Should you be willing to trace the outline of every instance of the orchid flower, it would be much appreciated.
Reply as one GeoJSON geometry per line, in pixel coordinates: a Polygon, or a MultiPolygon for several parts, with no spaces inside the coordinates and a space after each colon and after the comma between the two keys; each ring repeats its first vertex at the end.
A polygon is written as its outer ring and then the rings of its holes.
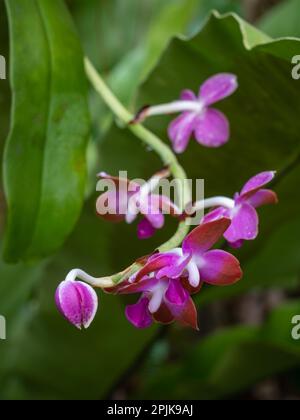
{"type": "Polygon", "coordinates": [[[94,319],[98,308],[98,299],[95,290],[89,285],[79,281],[66,280],[60,284],[56,292],[55,299],[57,307],[61,313],[68,321],[79,329],[88,328],[94,319]]]}
{"type": "Polygon", "coordinates": [[[230,126],[227,118],[222,112],[210,106],[216,103],[231,95],[237,90],[238,86],[237,78],[234,74],[222,73],[210,78],[201,85],[198,97],[192,90],[184,90],[181,94],[180,100],[161,105],[151,106],[144,107],[136,116],[132,123],[139,123],[151,116],[166,114],[180,113],[182,114],[170,124],[168,132],[173,145],[174,151],[179,154],[185,151],[192,136],[194,134],[197,142],[206,147],[216,148],[221,146],[228,142],[230,135],[230,126]]]}
{"type": "Polygon", "coordinates": [[[231,219],[231,224],[224,234],[225,238],[233,248],[237,248],[241,246],[245,240],[253,240],[258,236],[259,218],[256,209],[264,205],[271,204],[276,204],[278,200],[276,193],[271,190],[262,188],[274,179],[276,172],[272,171],[260,173],[249,180],[244,186],[241,192],[235,194],[234,199],[230,199],[225,197],[218,197],[200,202],[195,206],[195,210],[198,208],[218,206],[216,209],[206,215],[203,220],[203,224],[220,218],[227,217],[231,219]]]}
{"type": "Polygon", "coordinates": [[[227,252],[220,250],[209,250],[220,238],[230,224],[230,219],[224,218],[198,226],[190,233],[183,242],[183,246],[166,253],[160,253],[150,257],[143,268],[126,282],[108,291],[120,294],[143,293],[136,304],[127,306],[126,311],[126,317],[136,328],[145,328],[150,326],[153,321],[164,323],[169,323],[175,320],[197,329],[197,315],[195,307],[190,295],[199,291],[203,283],[222,286],[232,284],[241,279],[242,273],[238,260],[227,252]]]}
{"type": "Polygon", "coordinates": [[[184,278],[171,279],[166,277],[159,279],[150,276],[146,276],[141,280],[135,283],[125,282],[119,287],[110,290],[110,292],[120,294],[134,294],[141,293],[141,297],[136,304],[128,305],[125,310],[126,317],[135,327],[140,329],[147,328],[152,325],[154,321],[165,324],[171,323],[176,320],[183,325],[190,326],[195,329],[198,329],[197,316],[197,311],[190,294],[195,293],[200,289],[193,289],[189,287],[184,278]]]}
{"type": "Polygon", "coordinates": [[[104,219],[115,222],[119,222],[124,220],[129,224],[133,223],[140,213],[142,215],[142,219],[138,225],[138,235],[139,239],[146,239],[154,235],[155,231],[163,227],[165,220],[164,214],[170,214],[178,217],[181,213],[175,204],[167,197],[153,193],[161,180],[169,176],[169,170],[163,170],[155,175],[146,183],[142,186],[136,182],[130,181],[124,178],[117,178],[104,173],[98,174],[102,179],[109,180],[114,184],[114,190],[105,192],[98,198],[96,206],[98,215],[104,219]]]}
{"type": "Polygon", "coordinates": [[[222,250],[210,250],[219,240],[230,225],[230,219],[224,217],[200,225],[191,232],[184,240],[181,248],[175,249],[166,253],[162,253],[150,257],[146,265],[130,280],[136,282],[151,274],[160,279],[165,277],[175,279],[186,276],[191,287],[197,288],[201,282],[210,284],[223,286],[232,284],[241,279],[242,273],[239,262],[234,256],[227,252],[222,250]]]}

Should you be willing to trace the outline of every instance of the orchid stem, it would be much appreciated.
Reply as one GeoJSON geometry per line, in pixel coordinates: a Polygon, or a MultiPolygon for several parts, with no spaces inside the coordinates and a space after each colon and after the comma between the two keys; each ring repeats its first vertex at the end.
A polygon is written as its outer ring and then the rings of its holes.
{"type": "MultiPolygon", "coordinates": [[[[128,123],[133,120],[134,116],[125,108],[107,85],[88,58],[84,58],[85,70],[88,78],[93,86],[116,117],[122,121],[134,135],[158,154],[164,165],[169,167],[170,172],[174,179],[178,181],[179,196],[182,197],[182,211],[191,203],[192,199],[191,192],[186,173],[183,168],[179,163],[176,156],[173,152],[160,138],[140,124],[132,125],[128,123]]],[[[161,253],[177,247],[180,246],[183,240],[189,231],[189,223],[182,221],[179,225],[178,230],[172,238],[160,247],[158,249],[161,253]]],[[[124,275],[121,273],[110,277],[111,281],[114,285],[124,280],[124,275]]],[[[137,271],[141,266],[136,263],[129,268],[130,272],[137,271]]],[[[101,279],[98,279],[98,283],[101,284],[101,279]]],[[[105,278],[105,283],[107,282],[107,278],[105,278]]]]}

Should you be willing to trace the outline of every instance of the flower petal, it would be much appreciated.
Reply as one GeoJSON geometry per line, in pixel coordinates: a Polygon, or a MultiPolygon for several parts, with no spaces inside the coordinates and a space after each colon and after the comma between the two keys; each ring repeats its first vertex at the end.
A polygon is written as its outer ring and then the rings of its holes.
{"type": "Polygon", "coordinates": [[[186,306],[185,305],[189,297],[189,295],[185,288],[182,285],[180,280],[178,279],[174,279],[169,282],[169,285],[167,290],[165,294],[165,298],[168,304],[172,305],[176,305],[178,307],[186,306]]]}
{"type": "Polygon", "coordinates": [[[193,101],[197,101],[198,99],[194,92],[191,90],[187,89],[183,91],[182,90],[180,97],[180,99],[186,101],[190,100],[193,101]]]}
{"type": "Polygon", "coordinates": [[[171,312],[167,305],[163,302],[157,312],[153,314],[153,319],[157,322],[164,324],[169,324],[173,322],[175,318],[173,314],[171,312]]]}
{"type": "Polygon", "coordinates": [[[201,282],[200,281],[197,287],[195,287],[191,286],[190,281],[188,277],[182,277],[181,280],[181,282],[183,286],[188,292],[191,295],[198,293],[199,293],[203,286],[203,283],[201,282]]]}
{"type": "Polygon", "coordinates": [[[145,278],[139,281],[140,282],[132,283],[126,282],[123,288],[122,286],[123,282],[118,289],[117,288],[116,294],[120,294],[125,295],[138,293],[143,292],[148,292],[155,288],[159,282],[158,278],[152,277],[150,278],[146,277],[145,278]]]}
{"type": "Polygon", "coordinates": [[[155,229],[159,230],[160,229],[164,226],[165,220],[164,215],[161,213],[157,213],[153,210],[152,209],[149,213],[145,214],[144,214],[147,219],[149,222],[154,228],[155,229]]]}
{"type": "Polygon", "coordinates": [[[126,178],[112,176],[104,172],[98,173],[98,177],[103,179],[112,181],[115,185],[117,189],[123,189],[129,191],[133,193],[137,193],[140,189],[140,185],[137,183],[130,180],[126,178]]]}
{"type": "Polygon", "coordinates": [[[145,216],[152,226],[156,229],[161,229],[164,225],[164,216],[161,212],[160,207],[159,208],[160,203],[158,202],[156,197],[153,198],[150,194],[146,198],[141,200],[139,204],[139,209],[141,213],[145,216]]]}
{"type": "Polygon", "coordinates": [[[247,203],[251,205],[256,208],[260,207],[264,205],[272,204],[276,204],[278,203],[278,199],[277,195],[274,191],[265,189],[261,189],[258,191],[247,200],[247,203]]]}
{"type": "Polygon", "coordinates": [[[198,331],[199,330],[198,323],[198,316],[196,307],[191,297],[190,297],[187,302],[183,310],[180,314],[180,315],[176,316],[176,320],[185,326],[189,326],[198,331]]]}
{"type": "Polygon", "coordinates": [[[267,171],[258,174],[250,179],[244,186],[241,192],[240,199],[246,199],[248,198],[255,193],[260,189],[269,183],[273,180],[277,172],[273,171],[267,171]]]}
{"type": "Polygon", "coordinates": [[[96,207],[97,215],[103,219],[107,221],[116,222],[120,222],[124,220],[126,215],[128,205],[129,195],[125,194],[120,194],[118,190],[115,192],[110,191],[102,194],[98,198],[96,203],[96,207]]]}
{"type": "Polygon", "coordinates": [[[233,74],[225,73],[221,73],[216,75],[215,75],[210,78],[201,85],[200,89],[199,98],[204,102],[207,107],[231,95],[237,90],[238,86],[237,76],[233,74]]]}
{"type": "Polygon", "coordinates": [[[230,135],[230,127],[229,122],[227,118],[222,112],[212,108],[205,110],[202,116],[198,116],[194,125],[195,129],[195,135],[196,139],[200,144],[204,146],[213,148],[217,148],[223,145],[228,142],[230,135]]]}
{"type": "Polygon", "coordinates": [[[229,210],[223,207],[219,207],[211,211],[205,215],[202,221],[202,223],[207,223],[212,221],[217,220],[223,217],[229,217],[229,210]]]}
{"type": "Polygon", "coordinates": [[[125,313],[128,320],[130,322],[137,328],[142,329],[147,328],[152,325],[153,321],[153,320],[148,308],[149,303],[149,299],[145,297],[141,297],[141,298],[138,302],[138,303],[132,305],[128,305],[125,310],[125,313]]]}
{"type": "Polygon", "coordinates": [[[213,250],[208,252],[203,255],[203,259],[200,270],[201,275],[201,279],[205,282],[214,285],[219,285],[221,286],[233,284],[240,280],[242,276],[242,272],[241,270],[239,261],[235,257],[229,253],[221,250],[213,250]]]}
{"type": "Polygon", "coordinates": [[[56,292],[55,298],[57,307],[64,317],[71,323],[80,329],[83,327],[88,328],[94,319],[98,308],[98,298],[94,289],[85,283],[77,281],[65,281],[61,283],[56,292]]]}
{"type": "Polygon", "coordinates": [[[172,253],[168,253],[164,254],[159,254],[155,255],[149,259],[145,266],[137,273],[134,279],[134,282],[138,282],[146,276],[151,273],[157,272],[167,266],[171,267],[175,265],[176,266],[178,265],[178,261],[180,261],[182,257],[176,254],[172,253]]]}
{"type": "Polygon", "coordinates": [[[178,257],[178,259],[173,261],[175,262],[171,265],[167,265],[158,271],[156,276],[159,279],[166,277],[170,279],[175,279],[181,276],[185,269],[187,268],[190,261],[192,257],[193,256],[189,255],[185,257],[178,257]]]}
{"type": "Polygon", "coordinates": [[[230,226],[224,235],[225,239],[230,243],[234,243],[240,240],[252,240],[256,238],[258,234],[258,227],[259,221],[257,213],[255,208],[246,203],[240,205],[234,209],[234,215],[232,218],[232,222],[230,226]]]}
{"type": "Polygon", "coordinates": [[[138,238],[141,240],[149,239],[150,238],[154,235],[156,230],[155,229],[149,221],[145,218],[141,220],[138,226],[138,238]]]}
{"type": "Polygon", "coordinates": [[[230,247],[234,249],[238,249],[242,247],[244,243],[244,240],[240,240],[232,243],[230,242],[228,243],[230,247]]]}
{"type": "Polygon", "coordinates": [[[169,137],[172,142],[174,151],[179,154],[179,153],[183,153],[186,149],[193,132],[195,125],[195,121],[197,117],[194,113],[190,112],[185,112],[178,117],[169,125],[168,132],[169,137]]]}
{"type": "Polygon", "coordinates": [[[111,181],[111,188],[109,185],[109,190],[100,195],[97,201],[96,206],[97,213],[102,219],[114,222],[118,222],[123,221],[125,217],[127,212],[128,205],[128,201],[132,195],[139,191],[140,185],[125,178],[117,177],[112,176],[104,172],[102,172],[97,176],[107,181],[111,181]]]}
{"type": "Polygon", "coordinates": [[[183,243],[183,248],[184,254],[193,254],[193,256],[201,255],[212,247],[221,237],[228,228],[231,222],[230,219],[224,217],[217,220],[201,224],[190,233],[186,238],[183,243]]]}

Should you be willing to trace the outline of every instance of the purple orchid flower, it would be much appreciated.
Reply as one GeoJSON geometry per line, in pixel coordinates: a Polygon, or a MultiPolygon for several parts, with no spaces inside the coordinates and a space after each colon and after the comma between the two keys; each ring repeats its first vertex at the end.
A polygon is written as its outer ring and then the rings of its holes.
{"type": "Polygon", "coordinates": [[[123,284],[115,290],[109,291],[120,294],[132,294],[141,293],[141,297],[136,304],[128,305],[125,310],[126,317],[135,327],[141,329],[150,327],[154,321],[166,324],[170,323],[176,320],[183,325],[190,326],[195,329],[198,329],[197,318],[197,311],[190,294],[196,292],[186,287],[184,278],[173,279],[165,278],[158,279],[154,277],[145,276],[141,281],[133,283],[127,282],[123,284]]]}
{"type": "Polygon", "coordinates": [[[105,173],[100,174],[101,179],[112,181],[114,187],[112,191],[107,191],[99,196],[96,206],[98,215],[104,219],[109,221],[116,222],[125,221],[129,224],[133,223],[139,215],[142,215],[142,219],[138,225],[137,233],[139,239],[147,239],[153,236],[156,230],[163,228],[165,221],[165,214],[169,214],[173,216],[180,216],[181,213],[174,203],[167,197],[153,193],[153,191],[159,184],[160,180],[169,176],[169,170],[163,170],[155,175],[143,186],[137,183],[124,178],[119,178],[113,177],[105,173]]]}
{"type": "Polygon", "coordinates": [[[203,83],[197,96],[190,90],[183,90],[179,101],[175,101],[168,104],[145,107],[138,113],[132,123],[138,123],[151,116],[165,114],[180,113],[182,114],[170,124],[168,131],[175,153],[184,153],[193,134],[196,138],[197,142],[206,147],[217,148],[227,143],[230,137],[230,126],[227,118],[222,112],[210,106],[231,95],[237,90],[238,86],[237,78],[234,74],[222,73],[210,78],[203,83]]]}
{"type": "Polygon", "coordinates": [[[85,283],[78,281],[74,281],[66,280],[60,284],[56,292],[55,299],[57,307],[61,313],[68,321],[79,329],[85,328],[86,329],[90,326],[95,317],[98,307],[98,298],[96,293],[92,287],[85,283]]]}
{"type": "Polygon", "coordinates": [[[220,250],[210,250],[229,227],[231,221],[225,217],[202,225],[192,231],[185,239],[182,247],[166,253],[160,253],[150,257],[144,267],[125,284],[109,291],[121,294],[143,293],[137,304],[131,305],[126,308],[126,316],[133,325],[139,328],[149,327],[153,321],[164,323],[169,323],[175,320],[197,329],[197,315],[195,307],[190,295],[199,291],[203,283],[222,286],[232,284],[241,279],[242,273],[239,262],[236,258],[227,252],[220,250]]]}
{"type": "MultiPolygon", "coordinates": [[[[227,198],[223,198],[224,206],[219,207],[206,215],[203,220],[203,224],[219,218],[227,217],[231,219],[231,224],[224,234],[224,236],[231,246],[235,248],[242,246],[245,240],[253,240],[258,236],[259,218],[256,209],[264,205],[278,203],[278,198],[275,192],[270,190],[262,188],[274,179],[276,172],[272,171],[263,172],[250,179],[245,185],[240,193],[236,193],[233,200],[227,198]]],[[[222,202],[222,198],[218,201],[222,202]]]]}

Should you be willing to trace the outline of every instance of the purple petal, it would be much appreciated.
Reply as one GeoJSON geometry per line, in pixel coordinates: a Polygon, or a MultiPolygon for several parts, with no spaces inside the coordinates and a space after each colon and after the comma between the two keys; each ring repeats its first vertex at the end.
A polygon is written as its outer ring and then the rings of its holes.
{"type": "Polygon", "coordinates": [[[155,229],[149,221],[145,218],[143,219],[142,219],[138,226],[138,238],[141,240],[149,239],[150,238],[154,235],[156,230],[155,229]]]}
{"type": "Polygon", "coordinates": [[[191,90],[187,89],[183,91],[182,92],[180,98],[181,100],[186,101],[198,101],[198,99],[194,92],[191,90]]]}
{"type": "Polygon", "coordinates": [[[241,192],[241,194],[240,198],[244,198],[245,199],[249,197],[273,180],[277,172],[273,171],[267,171],[265,172],[259,173],[259,174],[251,178],[244,186],[241,192]]]}
{"type": "Polygon", "coordinates": [[[221,112],[213,108],[209,108],[200,116],[198,116],[194,125],[195,129],[195,135],[196,139],[201,145],[212,148],[216,148],[221,146],[228,142],[230,135],[230,127],[229,122],[226,116],[221,112]]]}
{"type": "Polygon", "coordinates": [[[155,255],[151,258],[150,258],[143,268],[139,271],[135,277],[135,282],[138,282],[146,276],[152,273],[155,273],[162,269],[166,267],[178,266],[178,261],[181,261],[181,257],[176,254],[172,253],[167,253],[165,254],[159,254],[155,255]]]}
{"type": "Polygon", "coordinates": [[[256,238],[258,234],[258,222],[259,224],[258,216],[256,211],[253,207],[246,203],[240,205],[233,210],[234,214],[232,220],[232,222],[228,230],[225,232],[224,236],[229,243],[234,243],[240,240],[252,240],[256,238]]]}
{"type": "Polygon", "coordinates": [[[231,95],[237,90],[238,86],[237,76],[233,74],[225,73],[220,73],[210,78],[205,82],[203,84],[200,88],[199,98],[203,101],[206,106],[209,106],[231,95]]]}
{"type": "Polygon", "coordinates": [[[119,287],[116,294],[120,294],[124,295],[133,294],[144,292],[149,292],[153,290],[153,288],[155,288],[159,282],[158,278],[152,277],[150,278],[146,277],[145,278],[135,283],[128,283],[123,287],[119,287]]]}
{"type": "Polygon", "coordinates": [[[230,242],[228,243],[230,247],[234,249],[238,249],[242,247],[244,243],[244,240],[240,240],[232,243],[230,242]]]}
{"type": "Polygon", "coordinates": [[[118,190],[115,192],[111,191],[103,193],[99,197],[96,204],[96,210],[98,215],[105,220],[113,222],[118,222],[123,221],[127,212],[129,196],[127,193],[121,194],[118,190]]]}
{"type": "Polygon", "coordinates": [[[61,283],[56,292],[55,298],[57,307],[64,317],[71,323],[80,329],[83,327],[88,328],[94,319],[98,308],[98,298],[96,293],[92,287],[83,282],[69,281],[65,281],[61,283]]]}
{"type": "Polygon", "coordinates": [[[193,132],[195,125],[196,115],[191,112],[185,112],[178,117],[169,125],[168,134],[173,144],[173,148],[176,153],[183,153],[186,149],[193,132]]]}
{"type": "Polygon", "coordinates": [[[201,265],[200,272],[202,281],[210,284],[223,286],[233,284],[240,280],[242,276],[242,272],[241,270],[239,261],[232,255],[227,252],[220,250],[215,250],[207,252],[203,255],[201,265]]]}
{"type": "Polygon", "coordinates": [[[194,256],[201,256],[205,252],[211,248],[221,237],[228,228],[230,224],[230,219],[226,218],[223,218],[210,222],[202,224],[193,230],[186,238],[183,243],[183,250],[186,255],[192,254],[194,256]]]}
{"type": "Polygon", "coordinates": [[[138,303],[132,305],[128,305],[125,310],[126,318],[127,316],[128,321],[132,323],[135,327],[140,329],[147,328],[153,323],[152,317],[149,311],[148,307],[149,303],[149,299],[145,297],[141,297],[141,298],[138,302],[138,303]]]}
{"type": "Polygon", "coordinates": [[[187,267],[190,261],[192,256],[190,255],[189,255],[185,257],[178,257],[178,259],[173,261],[172,265],[168,265],[161,269],[157,272],[157,278],[160,279],[166,277],[171,279],[175,279],[181,276],[183,272],[187,267]]]}
{"type": "Polygon", "coordinates": [[[196,330],[199,330],[198,325],[198,319],[197,310],[195,305],[191,297],[190,296],[183,310],[184,311],[181,311],[179,315],[176,316],[176,320],[182,324],[182,325],[191,327],[196,330]]]}
{"type": "Polygon", "coordinates": [[[206,223],[217,220],[223,217],[229,217],[229,210],[223,207],[219,207],[206,214],[203,219],[202,223],[206,223]]]}
{"type": "Polygon", "coordinates": [[[172,323],[175,319],[174,315],[171,312],[166,303],[162,302],[161,306],[160,307],[157,312],[153,314],[153,317],[155,321],[163,324],[168,324],[172,323]]]}
{"type": "Polygon", "coordinates": [[[253,194],[246,202],[256,208],[260,207],[264,205],[273,204],[277,204],[278,202],[278,198],[276,193],[271,190],[262,189],[253,194]]]}
{"type": "Polygon", "coordinates": [[[159,204],[154,196],[154,199],[150,194],[145,200],[140,202],[140,209],[141,213],[145,216],[150,224],[156,229],[161,229],[164,225],[164,216],[161,212],[161,211],[159,207],[160,202],[159,204]]]}
{"type": "Polygon", "coordinates": [[[181,283],[179,279],[175,279],[177,280],[172,280],[169,282],[169,286],[165,294],[165,298],[168,304],[175,305],[178,307],[181,307],[185,305],[189,297],[189,293],[185,290],[181,283]]]}

